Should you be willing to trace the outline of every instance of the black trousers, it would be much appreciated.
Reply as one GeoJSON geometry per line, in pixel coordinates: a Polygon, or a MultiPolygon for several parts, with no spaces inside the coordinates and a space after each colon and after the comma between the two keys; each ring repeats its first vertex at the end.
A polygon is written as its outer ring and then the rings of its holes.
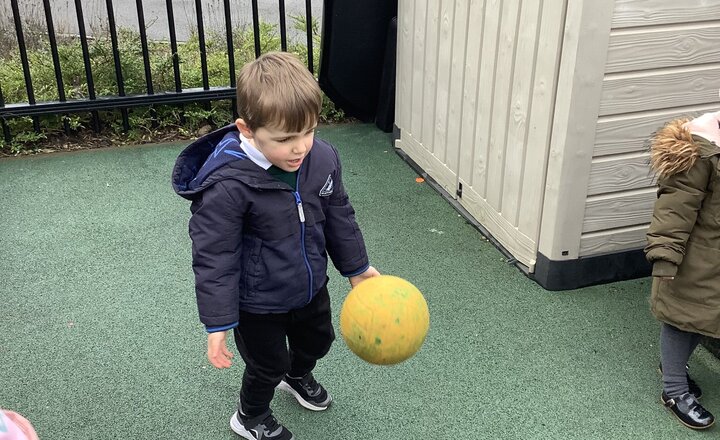
{"type": "Polygon", "coordinates": [[[243,377],[238,407],[247,417],[255,417],[268,412],[275,388],[286,374],[295,377],[300,377],[312,371],[318,360],[327,354],[335,337],[331,319],[330,300],[327,286],[324,286],[307,306],[286,313],[274,314],[257,314],[240,311],[238,326],[234,330],[235,341],[239,352],[246,365],[243,377]]]}

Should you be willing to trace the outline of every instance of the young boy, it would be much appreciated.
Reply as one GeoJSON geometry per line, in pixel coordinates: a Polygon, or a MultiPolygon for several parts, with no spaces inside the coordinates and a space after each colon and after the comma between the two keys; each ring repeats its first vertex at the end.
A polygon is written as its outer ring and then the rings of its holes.
{"type": "Polygon", "coordinates": [[[270,405],[276,387],[291,393],[303,407],[316,411],[326,410],[332,398],[311,374],[316,362],[328,352],[334,337],[327,286],[327,254],[353,287],[364,279],[380,274],[369,264],[362,236],[342,182],[338,153],[331,144],[313,137],[321,106],[321,92],[314,78],[298,59],[288,53],[266,53],[240,70],[237,83],[238,119],[231,125],[198,139],[180,154],[173,172],[173,186],[178,194],[192,201],[189,226],[199,315],[208,332],[208,358],[216,368],[229,368],[232,356],[226,346],[226,332],[232,329],[236,345],[245,365],[237,412],[231,417],[230,428],[245,439],[287,440],[295,437],[272,416],[270,405]]]}

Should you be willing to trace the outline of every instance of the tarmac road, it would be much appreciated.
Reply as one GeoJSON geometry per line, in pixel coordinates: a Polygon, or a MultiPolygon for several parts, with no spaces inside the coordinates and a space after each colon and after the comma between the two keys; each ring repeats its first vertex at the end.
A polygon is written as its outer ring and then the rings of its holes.
{"type": "MultiPolygon", "coordinates": [[[[169,40],[169,32],[166,0],[142,0],[148,38],[158,40],[169,40]]],[[[172,0],[177,39],[186,40],[196,27],[195,0],[172,0]]],[[[78,32],[75,4],[74,0],[50,0],[56,32],[74,34],[78,32]]],[[[106,0],[82,0],[83,13],[86,28],[89,35],[108,26],[106,0]]],[[[224,32],[225,27],[223,0],[201,0],[203,21],[206,32],[215,31],[224,32]]],[[[138,29],[138,16],[135,0],[113,0],[113,6],[116,25],[138,29]]],[[[22,23],[34,23],[44,28],[45,19],[41,1],[36,1],[21,1],[19,6],[22,23]]],[[[233,27],[252,26],[251,0],[230,0],[233,27]]],[[[304,32],[294,31],[289,15],[305,15],[305,0],[285,0],[285,10],[289,38],[304,38],[304,32]]],[[[279,0],[258,0],[259,17],[261,21],[277,24],[279,33],[279,0]]],[[[10,1],[0,4],[0,24],[14,31],[10,1]]],[[[312,0],[312,16],[321,22],[322,0],[312,0]]]]}

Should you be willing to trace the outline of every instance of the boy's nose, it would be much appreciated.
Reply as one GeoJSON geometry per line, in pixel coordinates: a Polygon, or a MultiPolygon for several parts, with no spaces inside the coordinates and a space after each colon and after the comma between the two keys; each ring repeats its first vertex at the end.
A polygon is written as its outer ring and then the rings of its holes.
{"type": "Polygon", "coordinates": [[[302,140],[298,142],[296,142],[293,146],[293,152],[297,154],[301,154],[306,152],[308,148],[306,144],[302,140]]]}

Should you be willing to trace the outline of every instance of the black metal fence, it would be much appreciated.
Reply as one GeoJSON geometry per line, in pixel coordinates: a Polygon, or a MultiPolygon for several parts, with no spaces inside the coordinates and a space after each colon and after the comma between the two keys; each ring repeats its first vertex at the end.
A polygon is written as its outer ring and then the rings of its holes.
{"type": "MultiPolygon", "coordinates": [[[[85,77],[87,84],[87,97],[82,99],[66,99],[50,0],[42,1],[59,100],[55,101],[36,102],[34,88],[23,29],[23,22],[17,0],[10,0],[15,31],[27,95],[27,103],[5,103],[0,78],[0,122],[5,140],[10,143],[12,135],[6,121],[11,118],[27,116],[32,117],[34,130],[40,132],[39,115],[92,112],[92,126],[96,131],[100,131],[101,123],[98,111],[120,109],[125,130],[130,129],[128,108],[168,104],[178,104],[219,100],[232,100],[235,109],[235,63],[230,0],[223,0],[224,17],[230,85],[221,87],[210,87],[208,70],[202,0],[195,0],[196,23],[202,74],[202,87],[183,89],[180,72],[174,12],[172,0],[166,0],[169,39],[173,56],[174,91],[155,92],[153,85],[143,4],[143,0],[134,1],[137,12],[145,79],[146,93],[129,95],[125,93],[125,84],[122,70],[113,0],[105,0],[107,12],[108,28],[112,45],[114,66],[117,88],[117,96],[96,96],[85,22],[81,0],[74,0],[79,38],[82,49],[85,77]]],[[[313,41],[311,0],[305,0],[307,63],[309,70],[313,73],[313,41]]],[[[258,10],[258,0],[251,0],[252,21],[255,57],[261,55],[260,22],[258,10]]],[[[278,0],[281,48],[286,51],[288,39],[286,21],[285,0],[278,0]]],[[[69,133],[68,123],[64,120],[64,130],[69,133]]]]}

